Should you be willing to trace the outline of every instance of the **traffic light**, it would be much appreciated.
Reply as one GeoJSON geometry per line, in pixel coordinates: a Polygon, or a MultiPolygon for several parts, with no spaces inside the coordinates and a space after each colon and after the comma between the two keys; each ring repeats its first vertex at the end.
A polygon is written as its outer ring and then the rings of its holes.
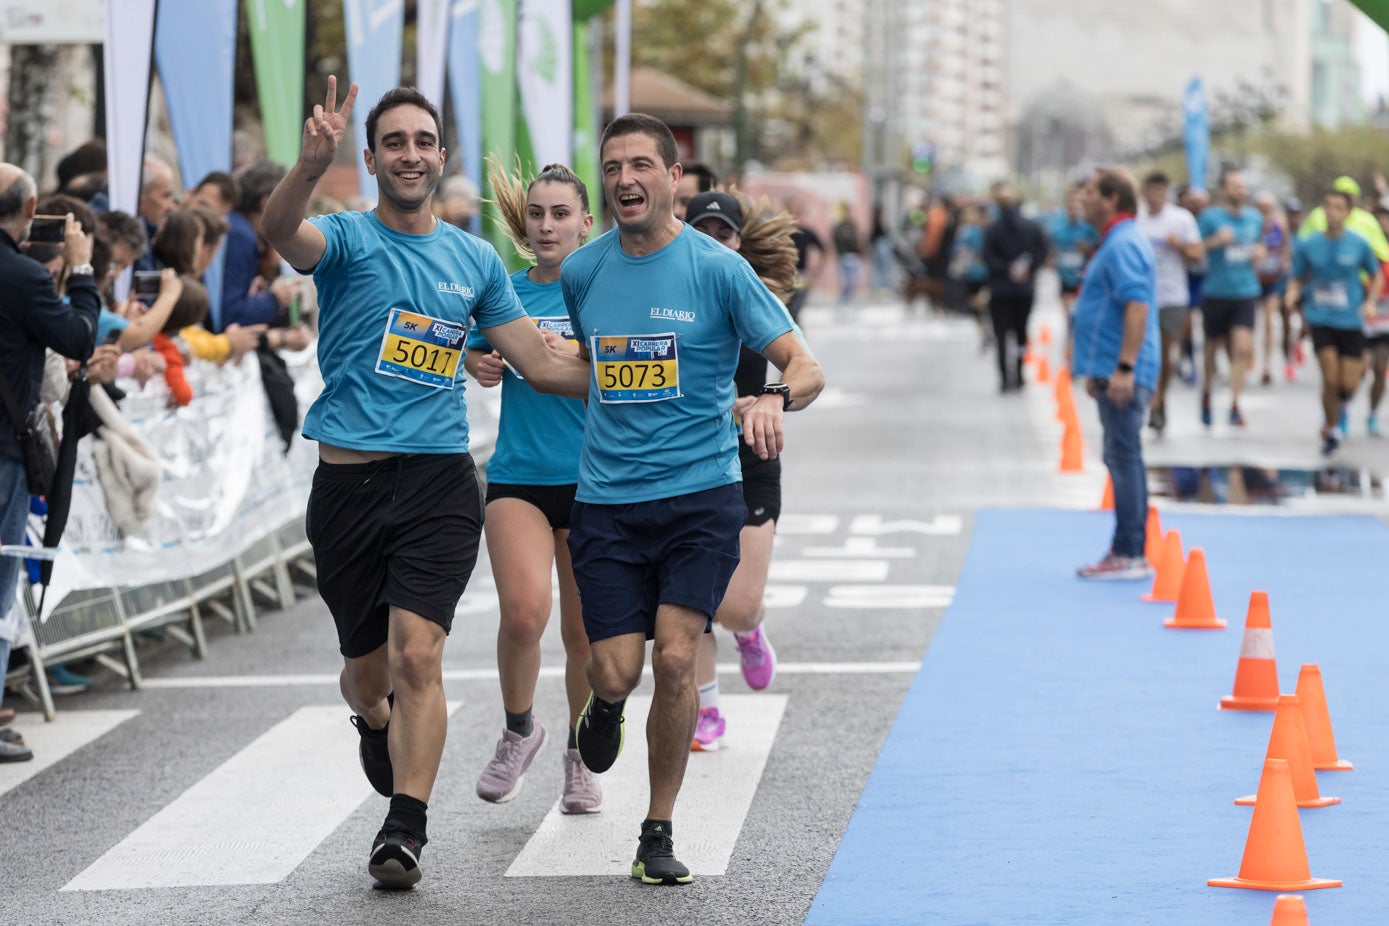
{"type": "Polygon", "coordinates": [[[918,155],[912,158],[912,170],[917,173],[924,174],[928,174],[931,172],[933,165],[931,158],[925,155],[918,155]]]}

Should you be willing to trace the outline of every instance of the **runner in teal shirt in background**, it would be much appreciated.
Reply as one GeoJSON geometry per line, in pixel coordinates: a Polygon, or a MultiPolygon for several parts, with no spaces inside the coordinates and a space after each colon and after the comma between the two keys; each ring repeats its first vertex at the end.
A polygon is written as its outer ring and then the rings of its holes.
{"type": "Polygon", "coordinates": [[[1069,320],[1080,287],[1085,265],[1099,237],[1097,230],[1085,221],[1082,215],[1081,198],[1082,184],[1075,184],[1067,192],[1065,209],[1053,217],[1046,228],[1051,247],[1051,256],[1060,280],[1062,303],[1069,320]]]}

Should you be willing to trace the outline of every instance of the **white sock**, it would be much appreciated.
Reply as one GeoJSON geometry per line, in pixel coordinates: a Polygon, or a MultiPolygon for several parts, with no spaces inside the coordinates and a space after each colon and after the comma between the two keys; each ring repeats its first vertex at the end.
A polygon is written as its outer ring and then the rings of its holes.
{"type": "Polygon", "coordinates": [[[719,688],[717,678],[705,685],[700,685],[698,689],[699,695],[699,706],[701,710],[719,707],[719,688]]]}

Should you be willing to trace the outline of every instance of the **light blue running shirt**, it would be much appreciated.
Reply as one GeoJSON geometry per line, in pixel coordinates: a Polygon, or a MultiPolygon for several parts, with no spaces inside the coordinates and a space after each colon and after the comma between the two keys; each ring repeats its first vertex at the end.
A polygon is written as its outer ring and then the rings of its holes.
{"type": "Polygon", "coordinates": [[[1080,286],[1087,256],[1080,251],[1079,244],[1093,246],[1100,236],[1096,230],[1082,219],[1072,220],[1067,212],[1063,211],[1053,217],[1046,230],[1052,246],[1057,272],[1063,284],[1072,287],[1080,286]]]}
{"type": "Polygon", "coordinates": [[[470,316],[486,328],[526,316],[499,256],[491,246],[440,220],[428,235],[407,235],[384,226],[373,212],[344,212],[310,219],[326,238],[326,250],[312,272],[321,301],[318,354],[325,387],[304,418],[304,436],[347,449],[415,453],[460,453],[468,451],[468,430],[461,363],[470,316]]]}
{"type": "Polygon", "coordinates": [[[1262,292],[1253,261],[1253,248],[1263,240],[1263,220],[1256,208],[1246,205],[1235,215],[1223,206],[1213,206],[1203,210],[1198,218],[1198,226],[1203,239],[1209,238],[1223,228],[1230,227],[1234,232],[1235,238],[1229,245],[1206,248],[1208,267],[1202,291],[1203,296],[1225,299],[1240,299],[1257,298],[1262,292]]]}
{"type": "Polygon", "coordinates": [[[609,232],[570,255],[563,264],[561,286],[576,335],[590,350],[592,370],[577,494],[578,501],[603,504],[626,504],[685,495],[741,481],[737,435],[732,414],[740,343],[761,353],[774,339],[794,330],[788,312],[758,278],[744,258],[712,238],[686,226],[671,243],[650,255],[635,258],[622,252],[618,231],[609,232]]]}
{"type": "MultiPolygon", "coordinates": [[[[509,364],[501,382],[502,405],[496,446],[487,464],[488,481],[504,484],[553,486],[577,483],[583,437],[584,407],[582,400],[538,393],[509,364]]],[[[553,330],[570,340],[575,339],[559,283],[540,284],[531,280],[527,268],[511,274],[511,283],[526,310],[539,328],[553,330]]],[[[494,348],[479,331],[475,329],[468,334],[467,348],[491,352],[494,348]]]]}
{"type": "Polygon", "coordinates": [[[1294,243],[1292,276],[1304,282],[1305,300],[1303,310],[1306,324],[1348,330],[1361,330],[1363,320],[1360,311],[1367,295],[1360,279],[1362,272],[1373,276],[1379,273],[1379,263],[1369,242],[1358,234],[1345,229],[1339,238],[1332,239],[1322,232],[1316,232],[1294,243]]]}

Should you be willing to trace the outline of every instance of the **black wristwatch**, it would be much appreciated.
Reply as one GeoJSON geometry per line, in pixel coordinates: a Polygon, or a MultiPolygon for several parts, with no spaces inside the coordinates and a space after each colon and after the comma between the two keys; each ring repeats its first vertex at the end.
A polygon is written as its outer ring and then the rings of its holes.
{"type": "Polygon", "coordinates": [[[783,411],[789,410],[791,405],[791,391],[789,385],[780,382],[765,384],[762,388],[762,395],[780,395],[783,401],[783,411]]]}
{"type": "Polygon", "coordinates": [[[1121,373],[1130,374],[1134,373],[1134,366],[1127,362],[1120,360],[1116,366],[1116,370],[1121,373]]]}

